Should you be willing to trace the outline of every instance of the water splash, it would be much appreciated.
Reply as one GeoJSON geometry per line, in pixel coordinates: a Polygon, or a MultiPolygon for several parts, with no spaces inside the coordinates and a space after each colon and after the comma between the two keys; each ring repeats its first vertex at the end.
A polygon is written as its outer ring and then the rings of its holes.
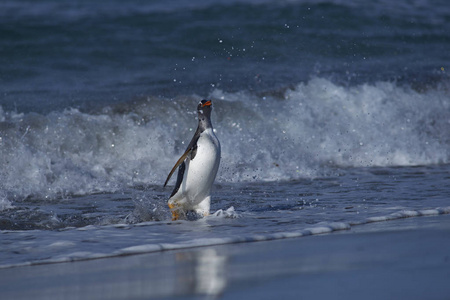
{"type": "MultiPolygon", "coordinates": [[[[226,93],[216,89],[210,96],[214,99],[213,123],[223,148],[222,161],[217,181],[229,182],[285,180],[323,176],[332,168],[343,167],[398,166],[445,164],[450,162],[450,103],[446,88],[436,88],[421,92],[389,82],[343,87],[323,78],[316,78],[284,91],[257,95],[246,92],[226,93]]],[[[197,125],[195,107],[201,97],[187,96],[171,100],[150,97],[89,113],[71,109],[45,115],[33,113],[25,114],[0,110],[0,167],[1,189],[8,199],[22,199],[28,197],[52,198],[106,191],[115,191],[128,186],[149,185],[161,185],[171,167],[188,144],[197,125]]]]}

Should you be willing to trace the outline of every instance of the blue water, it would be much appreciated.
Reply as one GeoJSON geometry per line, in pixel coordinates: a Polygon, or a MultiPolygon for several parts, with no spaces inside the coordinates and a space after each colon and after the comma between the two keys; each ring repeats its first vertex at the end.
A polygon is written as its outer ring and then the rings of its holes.
{"type": "Polygon", "coordinates": [[[124,101],[128,102],[135,97],[159,96],[169,98],[179,95],[206,94],[217,88],[226,91],[276,91],[306,81],[315,76],[323,77],[343,85],[392,81],[423,89],[449,80],[446,69],[449,58],[449,21],[450,9],[447,1],[372,1],[363,5],[358,1],[293,1],[287,2],[255,0],[231,1],[152,1],[148,3],[141,1],[110,1],[106,4],[89,1],[7,1],[0,3],[0,72],[2,105],[5,110],[47,112],[72,107],[95,109],[105,105],[124,101]]]}
{"type": "Polygon", "coordinates": [[[183,247],[289,237],[346,229],[372,221],[449,212],[450,178],[450,101],[449,93],[450,5],[443,1],[373,1],[363,4],[357,1],[150,1],[110,1],[106,3],[87,1],[6,1],[0,3],[0,266],[101,257],[183,247]],[[214,99],[213,124],[222,145],[222,160],[213,195],[211,217],[193,222],[171,222],[166,202],[171,190],[161,188],[168,172],[188,143],[196,127],[195,110],[198,101],[206,97],[214,99]]]}

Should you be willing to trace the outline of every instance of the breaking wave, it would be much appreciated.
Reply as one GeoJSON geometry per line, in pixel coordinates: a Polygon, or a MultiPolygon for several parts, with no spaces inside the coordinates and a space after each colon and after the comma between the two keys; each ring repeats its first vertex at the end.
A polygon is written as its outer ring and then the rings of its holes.
{"type": "MultiPolygon", "coordinates": [[[[446,164],[450,162],[450,100],[447,87],[440,87],[419,91],[390,82],[381,82],[348,87],[338,85],[327,79],[315,78],[289,89],[261,94],[245,92],[227,93],[215,89],[209,96],[214,100],[213,125],[222,145],[222,160],[217,181],[226,182],[289,180],[300,178],[322,176],[337,168],[356,167],[446,164]]],[[[44,114],[4,111],[0,106],[0,177],[1,207],[10,205],[9,199],[22,199],[28,197],[52,198],[106,191],[116,191],[127,186],[162,184],[171,168],[190,140],[197,125],[195,107],[201,96],[185,96],[170,100],[150,97],[88,112],[73,108],[44,114]]]]}

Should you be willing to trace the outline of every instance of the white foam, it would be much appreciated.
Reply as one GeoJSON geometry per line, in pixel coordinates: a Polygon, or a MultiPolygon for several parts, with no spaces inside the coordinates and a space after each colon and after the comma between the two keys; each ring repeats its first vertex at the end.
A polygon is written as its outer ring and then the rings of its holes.
{"type": "Polygon", "coordinates": [[[235,210],[233,206],[231,206],[231,207],[225,210],[220,209],[213,213],[211,216],[215,217],[226,218],[238,218],[242,216],[237,212],[235,210]]]}
{"type": "Polygon", "coordinates": [[[129,247],[122,249],[117,252],[119,255],[136,254],[142,253],[157,252],[162,250],[163,248],[159,245],[151,244],[147,244],[149,245],[141,245],[129,247]]]}
{"type": "Polygon", "coordinates": [[[67,248],[77,245],[74,242],[70,241],[58,241],[53,243],[52,242],[49,246],[48,244],[48,248],[67,248]]]}
{"type": "MultiPolygon", "coordinates": [[[[223,182],[288,180],[304,177],[313,177],[326,174],[328,166],[349,167],[426,165],[450,162],[450,123],[450,100],[445,90],[436,89],[420,92],[388,82],[347,87],[339,86],[326,79],[316,78],[286,91],[283,98],[268,95],[259,96],[245,92],[227,93],[216,89],[211,95],[214,100],[213,121],[216,133],[222,144],[222,158],[217,180],[223,182]]],[[[102,191],[116,191],[126,186],[154,184],[161,185],[174,162],[184,150],[196,127],[195,108],[199,97],[184,97],[171,101],[154,98],[124,105],[122,110],[106,107],[96,114],[83,113],[75,109],[41,115],[33,113],[24,114],[0,110],[0,145],[2,152],[0,159],[0,189],[7,192],[8,200],[29,197],[53,198],[76,194],[80,195],[102,191]]]]}
{"type": "Polygon", "coordinates": [[[14,207],[11,202],[7,199],[6,195],[1,195],[6,193],[3,192],[5,191],[0,191],[0,211],[14,208],[14,207]]]}

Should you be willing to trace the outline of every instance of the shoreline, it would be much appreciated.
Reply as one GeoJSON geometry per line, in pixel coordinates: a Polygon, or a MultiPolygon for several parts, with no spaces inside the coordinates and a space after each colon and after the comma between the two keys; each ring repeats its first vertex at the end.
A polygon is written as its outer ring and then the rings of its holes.
{"type": "Polygon", "coordinates": [[[283,298],[348,299],[441,299],[450,294],[450,287],[447,283],[450,273],[450,214],[426,217],[399,219],[387,222],[377,222],[353,227],[347,230],[305,237],[248,243],[219,245],[65,263],[36,265],[17,268],[0,269],[0,298],[7,299],[136,299],[181,297],[186,298],[201,298],[210,297],[224,299],[271,299],[282,296],[283,298]]]}
{"type": "MultiPolygon", "coordinates": [[[[266,241],[272,241],[304,237],[319,235],[342,231],[357,230],[362,226],[374,223],[390,222],[403,219],[432,216],[446,215],[450,213],[450,206],[432,209],[414,210],[403,210],[386,215],[366,218],[365,220],[353,222],[334,222],[323,224],[317,224],[314,226],[292,231],[243,236],[219,238],[196,239],[178,243],[156,243],[135,245],[119,249],[115,251],[106,253],[92,252],[76,252],[69,255],[53,258],[30,261],[21,263],[0,265],[0,269],[16,268],[52,264],[76,262],[127,256],[181,250],[185,250],[208,247],[250,243],[266,241]]],[[[123,224],[107,225],[107,227],[126,229],[135,226],[142,227],[149,226],[153,226],[155,222],[146,222],[137,224],[123,224]]],[[[73,228],[73,230],[85,230],[85,228],[73,228]]],[[[93,228],[89,224],[86,228],[93,228]]],[[[225,210],[224,214],[228,214],[225,210]]]]}

